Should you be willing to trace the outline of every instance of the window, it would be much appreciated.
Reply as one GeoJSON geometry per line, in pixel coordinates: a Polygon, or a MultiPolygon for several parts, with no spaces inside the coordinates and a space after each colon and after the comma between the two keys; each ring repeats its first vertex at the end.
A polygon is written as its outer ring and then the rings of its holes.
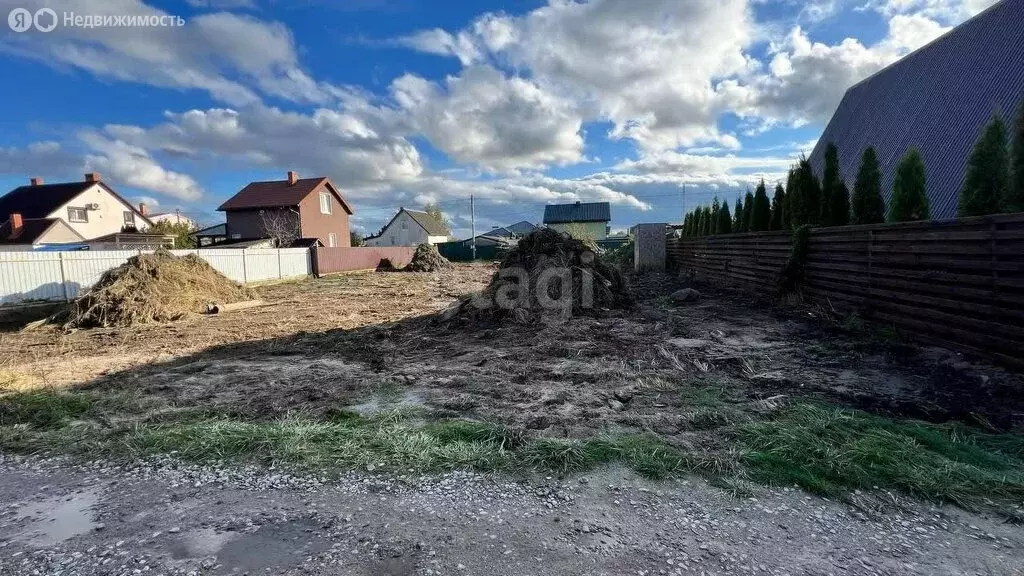
{"type": "Polygon", "coordinates": [[[328,243],[329,247],[336,247],[337,245],[337,237],[335,233],[329,233],[328,239],[328,243]]]}
{"type": "Polygon", "coordinates": [[[402,230],[406,230],[408,227],[408,222],[405,220],[404,219],[401,223],[401,228],[402,230]]]}
{"type": "Polygon", "coordinates": [[[133,211],[124,211],[123,214],[124,225],[135,226],[135,219],[133,211]]]}
{"type": "Polygon", "coordinates": [[[331,214],[332,212],[331,197],[329,193],[325,192],[320,192],[320,210],[322,214],[331,214]]]}
{"type": "Polygon", "coordinates": [[[73,207],[68,207],[68,218],[69,222],[86,223],[88,222],[88,213],[85,208],[73,207]]]}

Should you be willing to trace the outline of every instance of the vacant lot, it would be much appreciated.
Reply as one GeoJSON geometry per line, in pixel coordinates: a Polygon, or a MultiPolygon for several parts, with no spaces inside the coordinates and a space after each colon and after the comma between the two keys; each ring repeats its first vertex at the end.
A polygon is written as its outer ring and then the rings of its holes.
{"type": "Polygon", "coordinates": [[[439,274],[391,273],[355,274],[262,287],[264,307],[161,326],[66,333],[51,329],[3,334],[5,393],[0,402],[0,446],[23,453],[52,450],[120,458],[173,452],[185,460],[230,459],[286,464],[301,469],[529,470],[578,471],[618,461],[654,478],[699,473],[740,494],[755,482],[800,486],[820,493],[850,496],[853,489],[890,488],[1018,516],[1024,496],[1021,377],[941,350],[915,348],[885,329],[807,309],[777,307],[747,295],[706,288],[699,302],[674,305],[668,297],[681,283],[669,275],[632,279],[636,307],[548,325],[491,324],[448,326],[438,323],[435,312],[486,283],[494,268],[480,265],[439,274]]]}

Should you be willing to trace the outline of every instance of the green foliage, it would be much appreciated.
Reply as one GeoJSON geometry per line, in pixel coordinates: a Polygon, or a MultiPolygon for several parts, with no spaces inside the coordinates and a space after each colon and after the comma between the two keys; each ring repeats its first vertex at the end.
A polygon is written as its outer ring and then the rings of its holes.
{"type": "Polygon", "coordinates": [[[353,247],[359,247],[364,245],[364,240],[362,235],[356,232],[352,231],[350,234],[350,245],[353,247]]]}
{"type": "Polygon", "coordinates": [[[750,231],[765,231],[769,229],[771,217],[771,203],[768,197],[765,183],[762,179],[756,189],[753,199],[753,205],[750,217],[750,231]]]}
{"type": "Polygon", "coordinates": [[[710,207],[703,207],[704,217],[703,215],[704,221],[703,236],[709,236],[713,234],[714,227],[714,223],[716,219],[711,210],[710,207]]]}
{"type": "Polygon", "coordinates": [[[794,172],[793,192],[786,195],[790,199],[791,215],[791,225],[796,228],[805,224],[815,225],[819,223],[821,212],[821,185],[810,164],[806,158],[801,158],[794,172]]]}
{"type": "Polygon", "coordinates": [[[881,173],[875,149],[869,146],[865,149],[855,183],[852,201],[852,224],[870,224],[881,223],[885,221],[885,209],[881,191],[881,173]]]}
{"type": "Polygon", "coordinates": [[[168,220],[155,222],[146,231],[147,233],[171,235],[175,237],[174,244],[174,248],[179,249],[188,249],[195,248],[196,244],[195,239],[189,235],[197,230],[197,229],[186,222],[172,222],[168,220]]]}
{"type": "Polygon", "coordinates": [[[739,196],[735,201],[733,215],[732,231],[737,233],[739,232],[743,232],[743,202],[739,196]]]}
{"type": "Polygon", "coordinates": [[[918,150],[912,147],[903,158],[896,169],[892,202],[889,218],[890,222],[903,222],[929,219],[929,205],[926,189],[926,176],[924,162],[918,150]]]}
{"type": "Polygon", "coordinates": [[[39,428],[50,428],[62,425],[85,414],[92,407],[92,400],[87,397],[70,393],[51,390],[38,390],[0,396],[0,426],[21,425],[39,428]]]}
{"type": "Polygon", "coordinates": [[[996,114],[986,126],[976,143],[968,161],[967,171],[963,187],[960,193],[958,212],[960,216],[982,216],[999,212],[1002,205],[1009,196],[1011,181],[1007,128],[1000,115],[996,114]]]}
{"type": "Polygon", "coordinates": [[[805,224],[796,229],[793,233],[791,251],[786,264],[781,272],[779,280],[779,296],[795,291],[805,280],[805,267],[809,256],[810,246],[810,225],[805,224]]]}
{"type": "Polygon", "coordinates": [[[1023,100],[1017,111],[1017,121],[1013,128],[1012,147],[1012,184],[1010,192],[1004,203],[1004,211],[1009,212],[1024,212],[1024,102],[1023,100]]]}
{"type": "Polygon", "coordinates": [[[445,216],[438,205],[434,203],[429,203],[424,206],[423,210],[429,215],[442,225],[448,235],[451,235],[451,223],[445,216]]]}
{"type": "Polygon", "coordinates": [[[748,190],[744,197],[744,200],[742,216],[742,232],[748,232],[753,231],[752,226],[753,222],[752,218],[754,206],[754,195],[748,190]]]}
{"type": "Polygon", "coordinates": [[[720,205],[717,195],[713,200],[711,208],[711,219],[712,223],[711,228],[711,234],[714,235],[720,234],[720,219],[719,221],[720,205]]]}
{"type": "Polygon", "coordinates": [[[739,439],[745,450],[744,461],[756,480],[779,485],[797,484],[813,492],[830,495],[857,489],[897,488],[919,496],[944,500],[963,505],[981,504],[985,499],[1020,501],[1024,496],[1024,462],[1019,458],[1024,444],[1020,437],[984,435],[959,426],[941,426],[912,421],[894,421],[857,411],[803,403],[793,407],[774,420],[747,424],[740,429],[739,439]]]}
{"type": "Polygon", "coordinates": [[[783,229],[785,220],[785,191],[781,183],[776,186],[773,198],[771,204],[771,211],[769,225],[769,230],[776,231],[783,229]]]}
{"type": "Polygon", "coordinates": [[[732,219],[729,208],[729,202],[723,202],[719,208],[718,219],[718,226],[719,234],[728,234],[732,232],[732,219]]]}
{"type": "Polygon", "coordinates": [[[827,227],[832,225],[832,216],[831,212],[832,204],[832,196],[839,184],[840,178],[839,168],[838,147],[832,142],[828,142],[825,153],[825,165],[823,178],[821,183],[822,189],[821,214],[820,222],[827,227]]]}
{"type": "Polygon", "coordinates": [[[788,230],[793,228],[792,219],[793,204],[795,200],[796,178],[796,172],[794,167],[789,169],[786,182],[784,202],[782,212],[782,229],[788,230]]]}
{"type": "Polygon", "coordinates": [[[828,211],[830,220],[828,225],[835,226],[843,226],[849,224],[850,212],[850,205],[849,190],[844,180],[840,179],[835,187],[829,197],[830,207],[828,211]]]}

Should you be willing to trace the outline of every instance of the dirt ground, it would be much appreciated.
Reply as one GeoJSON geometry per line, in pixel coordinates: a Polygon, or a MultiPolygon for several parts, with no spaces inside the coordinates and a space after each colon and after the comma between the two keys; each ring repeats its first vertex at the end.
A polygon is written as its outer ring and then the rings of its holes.
{"type": "Polygon", "coordinates": [[[589,475],[559,481],[540,478],[528,483],[492,476],[458,472],[438,477],[385,478],[350,474],[328,481],[293,476],[274,471],[242,471],[178,465],[80,468],[31,459],[0,460],[0,575],[208,575],[215,574],[408,576],[459,575],[733,575],[1015,576],[1024,573],[1024,538],[1019,528],[949,507],[934,507],[907,500],[898,512],[871,518],[842,505],[792,490],[762,490],[740,499],[698,480],[649,483],[619,468],[606,468],[589,475]]]}

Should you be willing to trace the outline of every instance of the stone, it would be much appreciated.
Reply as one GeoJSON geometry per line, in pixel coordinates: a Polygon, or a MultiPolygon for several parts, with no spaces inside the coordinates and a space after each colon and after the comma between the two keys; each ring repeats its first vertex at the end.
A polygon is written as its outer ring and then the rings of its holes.
{"type": "Polygon", "coordinates": [[[692,288],[684,288],[672,293],[670,296],[671,300],[676,303],[686,303],[698,301],[701,297],[701,293],[692,288]]]}

